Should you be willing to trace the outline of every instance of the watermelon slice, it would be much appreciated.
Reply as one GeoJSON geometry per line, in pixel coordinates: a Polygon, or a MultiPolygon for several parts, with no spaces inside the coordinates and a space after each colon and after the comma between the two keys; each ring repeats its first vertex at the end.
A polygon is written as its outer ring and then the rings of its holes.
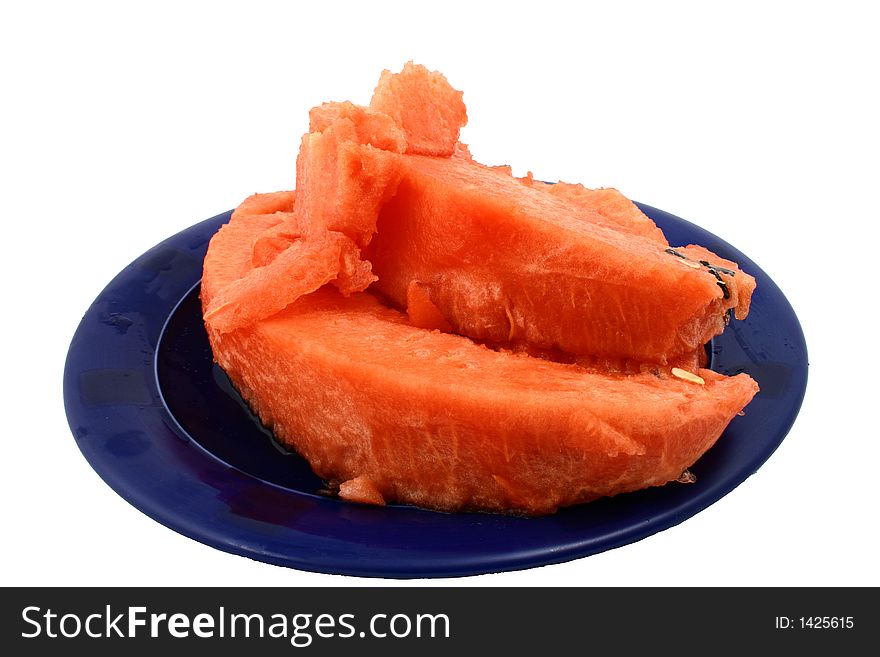
{"type": "Polygon", "coordinates": [[[364,252],[378,280],[373,287],[400,308],[406,308],[408,284],[415,279],[455,332],[495,344],[523,344],[540,349],[555,349],[568,353],[664,363],[695,350],[724,329],[728,309],[744,315],[755,280],[706,250],[692,257],[686,248],[671,253],[666,241],[616,228],[619,223],[549,190],[553,186],[527,186],[503,171],[458,158],[435,158],[407,155],[398,157],[402,174],[395,196],[381,208],[376,235],[364,252]]]}
{"type": "Polygon", "coordinates": [[[390,116],[402,128],[406,136],[406,153],[440,156],[453,155],[461,127],[467,123],[467,116],[462,92],[455,90],[441,73],[428,71],[424,66],[414,64],[410,60],[399,74],[394,74],[387,70],[383,71],[370,104],[370,109],[390,116]]]}

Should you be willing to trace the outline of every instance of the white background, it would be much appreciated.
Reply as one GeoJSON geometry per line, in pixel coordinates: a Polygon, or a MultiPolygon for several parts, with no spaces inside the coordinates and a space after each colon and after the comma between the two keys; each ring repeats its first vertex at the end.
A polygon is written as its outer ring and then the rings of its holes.
{"type": "Polygon", "coordinates": [[[574,562],[519,572],[433,582],[450,585],[878,585],[877,470],[880,459],[874,356],[880,269],[876,248],[878,163],[878,41],[869,3],[737,3],[722,11],[701,3],[446,3],[425,10],[417,3],[151,3],[135,10],[132,3],[5,3],[0,20],[0,168],[3,262],[2,385],[3,425],[0,583],[24,585],[370,585],[396,583],[298,572],[222,553],[170,531],[131,507],[101,481],[80,454],[65,421],[60,382],[67,347],[82,314],[112,276],[149,247],[196,222],[229,209],[253,192],[292,188],[296,150],[310,107],[331,98],[367,102],[382,68],[398,70],[408,58],[444,73],[464,93],[471,121],[462,135],[480,161],[512,164],[516,172],[621,189],[627,195],[696,222],[750,254],[783,289],[802,321],[810,351],[810,382],[802,412],[789,436],[764,467],[728,496],[687,522],[635,544],[574,562]]]}

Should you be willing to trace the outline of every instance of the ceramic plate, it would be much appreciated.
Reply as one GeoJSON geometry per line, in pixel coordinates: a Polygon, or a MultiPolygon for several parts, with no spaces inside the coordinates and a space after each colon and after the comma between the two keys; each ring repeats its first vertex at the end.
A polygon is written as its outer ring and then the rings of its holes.
{"type": "Polygon", "coordinates": [[[807,381],[807,352],[799,322],[781,291],[754,262],[724,241],[688,222],[650,206],[640,205],[675,245],[697,243],[738,264],[758,280],[748,319],[732,325],[711,343],[711,368],[728,375],[747,371],[762,388],[743,416],[735,418],[717,444],[692,469],[698,481],[690,485],[673,484],[561,510],[552,516],[529,518],[472,513],[446,514],[403,506],[371,507],[347,503],[318,494],[322,484],[303,459],[276,446],[212,360],[202,321],[198,296],[202,261],[209,239],[232,213],[225,213],[202,222],[162,242],[125,268],[101,293],[87,311],[71,343],[64,378],[65,403],[70,427],[85,458],[111,488],[141,511],[174,530],[216,548],[266,562],[310,571],[380,577],[445,577],[518,569],[576,559],[634,542],[679,523],[711,505],[753,474],[781,443],[798,413],[807,381]]]}

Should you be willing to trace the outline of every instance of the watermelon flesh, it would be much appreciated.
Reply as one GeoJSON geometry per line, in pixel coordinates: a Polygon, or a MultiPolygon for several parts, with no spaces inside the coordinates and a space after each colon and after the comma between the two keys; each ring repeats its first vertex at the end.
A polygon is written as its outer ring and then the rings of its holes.
{"type": "Polygon", "coordinates": [[[396,191],[399,175],[392,153],[364,142],[371,141],[386,145],[398,143],[402,148],[402,132],[387,122],[379,121],[368,111],[361,112],[344,107],[323,107],[312,119],[319,125],[329,121],[324,131],[304,134],[297,160],[297,194],[282,192],[269,195],[255,195],[235,211],[239,216],[271,213],[276,220],[266,230],[252,238],[251,268],[242,274],[242,281],[232,283],[205,308],[205,316],[217,331],[231,331],[275,314],[300,296],[314,291],[326,283],[333,283],[344,295],[363,290],[376,280],[369,263],[362,258],[361,251],[373,238],[379,209],[396,191]]]}
{"type": "Polygon", "coordinates": [[[404,131],[407,144],[406,153],[439,156],[452,156],[457,144],[460,130],[468,121],[462,92],[454,90],[442,74],[429,71],[423,66],[408,62],[400,73],[394,74],[387,70],[383,71],[370,103],[370,109],[391,117],[404,131]]]}
{"type": "Polygon", "coordinates": [[[674,480],[709,448],[758,390],[747,374],[728,378],[707,370],[704,343],[723,330],[731,318],[747,315],[755,280],[732,263],[699,246],[671,247],[655,224],[618,191],[513,177],[510,167],[479,165],[458,135],[467,118],[461,95],[442,76],[409,62],[400,74],[383,73],[369,108],[344,101],[315,107],[297,159],[296,190],[249,197],[211,241],[205,260],[202,293],[205,322],[215,358],[276,437],[306,457],[318,475],[338,483],[342,498],[373,504],[400,501],[443,510],[475,509],[533,514],[674,480]]]}
{"type": "Polygon", "coordinates": [[[560,507],[675,480],[716,440],[732,418],[753,396],[758,386],[747,376],[725,377],[704,369],[697,372],[706,382],[699,386],[663,372],[626,375],[591,372],[575,366],[490,350],[463,337],[412,327],[401,313],[386,307],[366,292],[346,298],[330,287],[303,297],[274,317],[221,337],[214,346],[219,362],[278,439],[303,455],[321,478],[339,482],[360,481],[347,497],[378,504],[380,499],[357,494],[366,483],[382,499],[449,511],[475,509],[536,514],[549,513],[560,507]]]}

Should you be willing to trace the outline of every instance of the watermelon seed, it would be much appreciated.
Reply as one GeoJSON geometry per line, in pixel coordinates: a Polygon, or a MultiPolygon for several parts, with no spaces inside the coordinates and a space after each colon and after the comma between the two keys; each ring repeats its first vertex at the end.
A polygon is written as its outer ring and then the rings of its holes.
{"type": "Polygon", "coordinates": [[[672,375],[683,380],[684,380],[701,385],[704,385],[705,383],[704,379],[692,373],[682,369],[673,367],[671,371],[672,375]]]}
{"type": "Polygon", "coordinates": [[[736,275],[736,271],[735,271],[715,265],[710,265],[711,267],[717,271],[731,276],[735,276],[736,275]]]}
{"type": "Polygon", "coordinates": [[[725,281],[719,273],[719,269],[733,274],[734,273],[722,268],[717,268],[709,263],[710,262],[701,259],[700,264],[706,267],[711,274],[717,279],[717,283],[722,290],[724,299],[726,300],[730,298],[730,293],[725,281]]]}
{"type": "Polygon", "coordinates": [[[691,484],[696,483],[697,479],[695,475],[690,471],[686,469],[682,473],[675,481],[679,483],[686,484],[691,484]]]}
{"type": "MultiPolygon", "coordinates": [[[[726,300],[730,299],[730,292],[725,281],[719,273],[723,273],[731,276],[735,276],[736,272],[726,268],[714,265],[705,260],[701,260],[698,264],[707,268],[710,273],[717,279],[717,283],[723,293],[723,298],[726,300]]],[[[664,252],[682,259],[687,264],[695,268],[699,267],[695,264],[690,264],[694,261],[672,248],[667,248],[664,252]]]]}
{"type": "Polygon", "coordinates": [[[323,486],[316,491],[317,494],[326,497],[334,498],[338,498],[340,486],[339,482],[333,481],[326,481],[323,486]]]}
{"type": "Polygon", "coordinates": [[[680,253],[674,249],[670,248],[664,250],[667,253],[673,255],[681,259],[683,264],[695,269],[699,269],[701,267],[689,258],[680,253]]]}

